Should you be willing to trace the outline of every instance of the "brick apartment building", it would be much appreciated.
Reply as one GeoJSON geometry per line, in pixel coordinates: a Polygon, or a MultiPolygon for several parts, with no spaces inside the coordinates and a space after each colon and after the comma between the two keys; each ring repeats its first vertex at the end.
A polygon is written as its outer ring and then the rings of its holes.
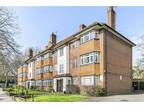
{"type": "Polygon", "coordinates": [[[57,37],[53,32],[50,36],[50,40],[46,48],[46,49],[35,55],[34,56],[31,48],[29,51],[29,58],[19,67],[18,72],[18,85],[22,85],[27,87],[32,86],[36,86],[40,87],[45,88],[52,86],[55,91],[61,92],[66,91],[66,85],[71,84],[81,86],[100,86],[106,89],[108,94],[130,93],[132,85],[132,47],[136,45],[121,34],[115,30],[115,12],[113,7],[108,7],[108,25],[104,23],[93,23],[89,26],[85,26],[84,24],[80,25],[80,31],[66,38],[59,42],[57,42],[57,37]]]}

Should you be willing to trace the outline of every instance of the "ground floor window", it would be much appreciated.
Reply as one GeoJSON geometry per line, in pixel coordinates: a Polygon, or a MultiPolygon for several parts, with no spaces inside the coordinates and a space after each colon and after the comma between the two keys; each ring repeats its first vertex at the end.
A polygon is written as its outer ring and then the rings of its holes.
{"type": "Polygon", "coordinates": [[[82,76],[80,80],[81,80],[81,85],[85,86],[98,85],[99,85],[100,77],[98,76],[82,76]]]}
{"type": "Polygon", "coordinates": [[[51,80],[44,80],[43,82],[43,86],[46,87],[52,86],[53,85],[53,81],[51,80]]]}
{"type": "Polygon", "coordinates": [[[94,81],[93,76],[84,76],[82,77],[81,78],[81,85],[93,85],[94,84],[93,81],[93,79],[94,81]]]}
{"type": "Polygon", "coordinates": [[[43,81],[40,80],[36,81],[36,86],[42,86],[42,82],[43,81]]]}
{"type": "Polygon", "coordinates": [[[77,77],[73,77],[72,80],[73,85],[78,85],[78,78],[77,77]]]}
{"type": "Polygon", "coordinates": [[[100,75],[96,76],[95,77],[95,85],[98,86],[100,82],[100,75]]]}

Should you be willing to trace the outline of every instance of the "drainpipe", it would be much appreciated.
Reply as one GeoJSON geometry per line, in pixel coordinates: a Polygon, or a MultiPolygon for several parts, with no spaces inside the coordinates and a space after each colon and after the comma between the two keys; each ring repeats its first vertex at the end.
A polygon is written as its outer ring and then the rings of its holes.
{"type": "Polygon", "coordinates": [[[104,76],[105,74],[105,85],[106,95],[108,95],[107,86],[107,37],[108,33],[107,35],[108,29],[108,27],[106,31],[104,32],[106,32],[105,35],[106,33],[104,43],[105,43],[104,48],[105,53],[104,51],[105,55],[105,59],[104,57],[105,63],[103,64],[105,64],[104,68],[105,66],[104,74],[105,72],[104,76]]]}

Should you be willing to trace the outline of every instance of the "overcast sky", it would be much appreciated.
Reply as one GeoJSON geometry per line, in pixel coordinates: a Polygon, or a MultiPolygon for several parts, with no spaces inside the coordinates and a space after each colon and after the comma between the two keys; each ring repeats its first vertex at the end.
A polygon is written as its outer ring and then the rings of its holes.
{"type": "MultiPolygon", "coordinates": [[[[20,34],[16,36],[16,40],[22,47],[22,51],[30,47],[35,47],[44,48],[47,44],[49,40],[49,35],[53,32],[57,33],[57,37],[58,41],[62,40],[62,39],[75,33],[80,30],[79,29],[79,25],[83,23],[84,24],[89,25],[94,22],[102,22],[107,23],[107,7],[99,7],[95,6],[97,7],[12,7],[16,13],[16,16],[18,16],[18,22],[21,29],[21,33],[20,34]]],[[[144,7],[115,7],[116,15],[116,30],[135,43],[138,41],[139,37],[143,35],[144,33],[144,7]]],[[[135,62],[138,57],[138,52],[136,48],[134,48],[133,55],[133,61],[135,62]]]]}

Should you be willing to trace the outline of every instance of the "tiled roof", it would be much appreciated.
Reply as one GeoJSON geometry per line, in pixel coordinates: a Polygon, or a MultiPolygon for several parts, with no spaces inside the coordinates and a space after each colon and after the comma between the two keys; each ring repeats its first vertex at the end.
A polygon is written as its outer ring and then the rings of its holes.
{"type": "Polygon", "coordinates": [[[69,42],[74,39],[76,39],[76,36],[85,31],[91,28],[91,27],[98,26],[102,29],[108,30],[108,31],[113,33],[114,35],[115,33],[115,37],[116,36],[124,41],[132,46],[135,46],[135,44],[127,38],[121,34],[120,33],[109,26],[107,25],[108,24],[95,22],[93,23],[92,24],[88,26],[84,29],[83,30],[76,33],[64,39],[57,43],[54,47],[50,49],[46,49],[37,54],[33,57],[29,59],[28,59],[24,62],[31,60],[35,57],[41,55],[47,51],[49,51],[55,49],[56,49],[61,46],[69,42]]]}

